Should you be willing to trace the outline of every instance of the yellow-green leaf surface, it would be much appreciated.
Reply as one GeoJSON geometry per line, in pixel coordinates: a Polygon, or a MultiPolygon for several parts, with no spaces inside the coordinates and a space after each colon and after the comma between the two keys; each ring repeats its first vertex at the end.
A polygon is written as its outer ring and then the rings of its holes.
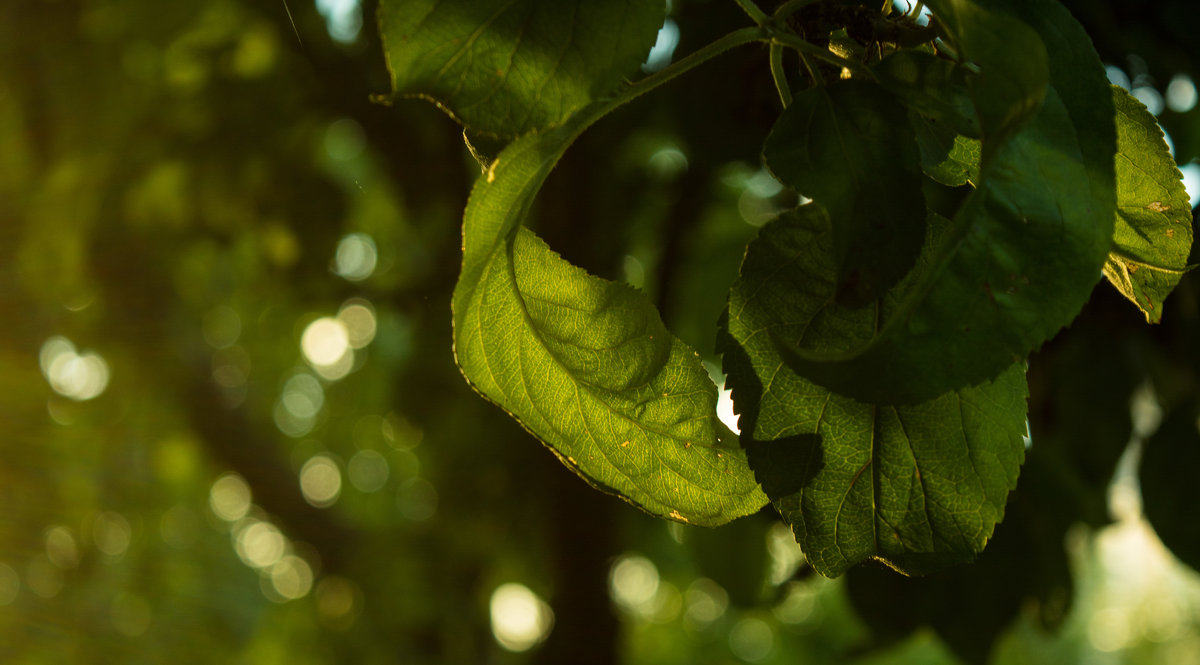
{"type": "Polygon", "coordinates": [[[1025,0],[989,4],[1013,15],[984,10],[972,2],[941,0],[927,4],[946,21],[961,50],[981,69],[970,81],[971,93],[981,119],[982,155],[977,186],[954,216],[953,242],[946,242],[922,282],[909,282],[902,306],[879,322],[879,332],[868,342],[851,350],[780,338],[782,353],[790,366],[804,376],[840,394],[871,403],[911,404],[929,400],[950,390],[992,379],[1045,342],[1076,316],[1098,281],[1111,244],[1115,203],[1113,160],[1116,145],[1109,83],[1085,33],[1065,9],[1055,3],[1025,0]],[[1045,47],[1027,48],[1022,40],[1032,34],[1045,47]],[[1048,67],[1048,78],[1038,76],[1038,67],[1048,67]],[[1051,82],[1038,93],[1037,80],[1051,82]],[[1010,42],[1004,30],[1022,38],[1010,42]]]}
{"type": "Polygon", "coordinates": [[[510,413],[557,454],[560,460],[594,486],[619,495],[652,514],[698,525],[716,525],[756,511],[767,502],[734,435],[716,418],[717,391],[695,351],[669,333],[648,298],[626,285],[601,279],[567,263],[521,224],[538,189],[580,127],[565,127],[540,135],[526,135],[505,149],[473,189],[464,218],[462,271],[453,299],[456,358],[466,378],[482,394],[510,413]]]}
{"type": "MultiPolygon", "coordinates": [[[[771,338],[778,336],[853,341],[871,336],[878,313],[896,305],[886,300],[868,308],[850,309],[837,305],[831,298],[835,286],[828,215],[815,204],[808,204],[766,225],[748,249],[739,277],[731,290],[721,347],[751,466],[777,509],[790,524],[809,562],[822,574],[835,577],[862,560],[878,559],[907,574],[922,574],[953,563],[969,560],[982,550],[1003,512],[1008,493],[1015,485],[1024,450],[1026,391],[1022,366],[1012,366],[993,381],[954,391],[919,404],[900,406],[871,405],[840,396],[803,378],[785,364],[771,338]]],[[[935,219],[917,273],[929,268],[928,256],[946,236],[947,221],[935,219]]]]}
{"type": "Polygon", "coordinates": [[[382,0],[378,13],[380,28],[395,95],[428,97],[472,131],[512,138],[527,131],[561,124],[574,112],[614,89],[625,77],[633,75],[650,50],[665,16],[662,0],[607,0],[603,2],[580,0],[382,0]]]}
{"type": "Polygon", "coordinates": [[[1143,104],[1121,88],[1113,85],[1118,150],[1116,158],[1117,214],[1112,247],[1103,273],[1117,289],[1140,308],[1150,323],[1159,321],[1162,315],[1162,303],[1187,270],[1187,260],[1193,239],[1189,199],[1181,180],[1182,176],[1168,150],[1161,128],[1143,104]]]}

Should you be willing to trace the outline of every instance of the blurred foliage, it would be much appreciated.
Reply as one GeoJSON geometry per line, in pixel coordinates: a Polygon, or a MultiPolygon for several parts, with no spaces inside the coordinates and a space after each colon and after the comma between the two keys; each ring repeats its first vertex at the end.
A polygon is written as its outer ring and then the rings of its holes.
{"type": "MultiPolygon", "coordinates": [[[[368,2],[349,11],[350,38],[304,1],[11,0],[0,5],[0,419],[0,661],[7,663],[511,663],[827,663],[1077,662],[1200,663],[1196,573],[1174,564],[1137,516],[1137,493],[1110,479],[1135,475],[1125,444],[1150,435],[1158,408],[1177,415],[1149,444],[1159,466],[1179,421],[1191,442],[1200,365],[1195,349],[1199,281],[1191,275],[1168,301],[1162,325],[1147,330],[1136,310],[1102,287],[1079,321],[1031,360],[1030,458],[994,543],[978,564],[917,581],[865,569],[838,583],[812,576],[788,535],[753,517],[707,533],[658,522],[589,489],[498,410],[472,395],[451,361],[448,303],[459,260],[459,211],[478,169],[452,123],[427,104],[371,101],[390,86],[368,2]],[[555,621],[545,641],[522,654],[509,652],[491,634],[492,591],[507,581],[523,584],[549,604],[555,621]],[[308,325],[331,316],[353,331],[368,310],[376,331],[345,368],[313,367],[301,348],[308,325]],[[616,584],[625,561],[641,586],[616,584]]],[[[789,204],[761,178],[756,148],[776,111],[762,53],[746,48],[611,116],[582,138],[551,176],[535,212],[539,234],[574,264],[639,285],[659,303],[673,332],[711,355],[714,324],[754,226],[789,204]]],[[[1114,3],[1074,3],[1106,61],[1123,66],[1134,52],[1160,88],[1178,71],[1198,75],[1195,56],[1175,34],[1190,3],[1176,0],[1131,15],[1114,3]]],[[[724,32],[738,14],[733,2],[674,1],[682,54],[724,32]]],[[[1181,163],[1200,155],[1200,113],[1163,113],[1181,163]]],[[[1181,506],[1161,519],[1192,521],[1181,506]]]]}

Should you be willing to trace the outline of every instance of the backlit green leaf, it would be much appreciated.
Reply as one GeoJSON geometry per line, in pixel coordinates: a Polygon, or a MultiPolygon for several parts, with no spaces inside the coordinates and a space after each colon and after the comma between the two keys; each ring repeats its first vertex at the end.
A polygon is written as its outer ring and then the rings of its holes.
{"type": "MultiPolygon", "coordinates": [[[[1037,348],[1076,316],[1098,279],[1110,246],[1115,199],[1112,160],[1115,148],[1111,95],[1103,70],[1083,30],[1058,4],[1020,1],[1005,4],[1035,28],[1050,55],[1050,86],[1030,122],[1019,121],[1028,96],[1005,112],[984,105],[1024,89],[1007,73],[972,78],[972,93],[982,120],[982,159],[977,187],[955,216],[952,237],[931,260],[934,266],[920,282],[910,282],[902,304],[890,315],[881,316],[878,333],[870,342],[851,350],[822,348],[800,339],[782,339],[782,352],[789,365],[806,377],[841,394],[872,403],[905,404],[921,402],[951,390],[990,379],[1037,348]]],[[[959,45],[967,51],[985,25],[958,34],[959,45]]],[[[1018,73],[1030,68],[1022,51],[1006,51],[1018,73]]],[[[1005,59],[988,50],[986,62],[979,55],[980,67],[1004,67],[1005,59]]],[[[990,37],[979,42],[990,47],[1002,47],[990,37]]],[[[965,3],[944,3],[957,12],[965,3]]],[[[930,3],[936,12],[943,3],[930,3]]]]}
{"type": "Polygon", "coordinates": [[[920,159],[914,135],[906,123],[895,122],[905,111],[892,94],[874,83],[849,79],[802,91],[779,117],[764,145],[763,156],[768,168],[785,183],[824,206],[833,220],[833,251],[837,264],[838,298],[853,305],[873,300],[909,270],[920,248],[924,232],[925,205],[920,186],[920,159]]]}
{"type": "Polygon", "coordinates": [[[1169,152],[1159,125],[1143,104],[1121,88],[1113,85],[1118,150],[1116,159],[1117,211],[1112,250],[1104,267],[1104,274],[1117,289],[1140,308],[1150,323],[1159,321],[1162,314],[1162,304],[1187,269],[1187,261],[1192,241],[1191,217],[1189,199],[1181,180],[1182,176],[1169,152]]]}
{"type": "Polygon", "coordinates": [[[597,488],[618,494],[650,513],[694,524],[715,525],[754,512],[766,502],[734,437],[715,416],[717,391],[695,351],[667,332],[649,299],[628,286],[594,277],[564,261],[521,224],[546,175],[587,120],[575,120],[567,127],[519,139],[503,151],[472,191],[464,219],[462,272],[453,299],[456,356],[463,373],[477,390],[518,419],[569,467],[597,488]]]}
{"type": "MultiPolygon", "coordinates": [[[[1007,493],[1014,487],[1024,452],[1025,395],[1024,372],[1020,365],[1012,366],[992,382],[951,392],[920,404],[894,407],[865,404],[830,392],[795,373],[784,363],[772,338],[780,336],[811,338],[831,345],[846,337],[849,344],[873,334],[875,316],[895,306],[895,299],[878,301],[873,308],[847,309],[832,302],[833,280],[829,219],[816,204],[808,204],[768,224],[748,249],[740,276],[731,290],[721,347],[750,462],[775,506],[792,526],[809,562],[823,575],[836,576],[860,561],[875,558],[909,574],[921,574],[951,563],[972,559],[984,546],[1003,513],[1007,493]]],[[[931,253],[945,236],[947,221],[934,219],[925,253],[931,253]]],[[[915,269],[918,274],[930,267],[923,259],[915,269]]]]}
{"type": "Polygon", "coordinates": [[[622,0],[599,2],[576,0],[507,0],[498,3],[479,0],[383,0],[377,13],[395,95],[427,97],[473,131],[512,138],[528,130],[559,125],[575,111],[611,91],[645,59],[663,22],[664,4],[659,0],[622,0]]]}

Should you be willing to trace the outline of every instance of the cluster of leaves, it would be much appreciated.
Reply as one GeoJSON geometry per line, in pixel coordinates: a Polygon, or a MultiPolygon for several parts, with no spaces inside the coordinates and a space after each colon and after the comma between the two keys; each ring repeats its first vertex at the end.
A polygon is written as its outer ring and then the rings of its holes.
{"type": "Polygon", "coordinates": [[[587,482],[656,515],[696,525],[718,525],[772,504],[790,526],[815,571],[835,577],[868,558],[915,575],[976,558],[1003,517],[1028,447],[1026,359],[1078,315],[1102,274],[1153,322],[1186,269],[1192,235],[1187,197],[1154,117],[1124,90],[1110,86],[1089,38],[1066,10],[1051,0],[930,0],[931,23],[849,2],[789,0],[769,15],[746,0],[738,1],[754,25],[734,31],[661,70],[631,82],[664,19],[662,3],[652,0],[487,3],[470,0],[397,0],[381,4],[379,18],[395,95],[430,98],[499,154],[485,158],[464,214],[462,270],[453,296],[455,352],[464,376],[484,396],[506,410],[587,482]],[[732,48],[761,43],[783,107],[761,149],[765,167],[806,202],[768,223],[748,246],[717,335],[741,430],[735,437],[716,416],[717,391],[695,351],[667,330],[651,300],[628,285],[598,278],[564,260],[525,226],[543,182],[575,139],[609,112],[732,48]]]}

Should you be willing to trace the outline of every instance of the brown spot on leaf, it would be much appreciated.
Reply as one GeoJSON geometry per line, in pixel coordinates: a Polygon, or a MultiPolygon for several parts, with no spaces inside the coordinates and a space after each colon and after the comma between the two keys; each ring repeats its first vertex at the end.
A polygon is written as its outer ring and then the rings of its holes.
{"type": "Polygon", "coordinates": [[[627,447],[630,445],[630,441],[627,440],[623,442],[622,442],[620,446],[624,448],[627,447]]]}
{"type": "Polygon", "coordinates": [[[1148,209],[1155,212],[1165,212],[1171,209],[1171,206],[1165,205],[1160,201],[1154,201],[1149,204],[1145,207],[1148,209]]]}
{"type": "Polygon", "coordinates": [[[1167,230],[1166,228],[1166,234],[1168,238],[1174,238],[1175,232],[1176,231],[1172,228],[1168,228],[1167,230]]]}
{"type": "Polygon", "coordinates": [[[669,517],[670,517],[681,522],[687,523],[690,521],[686,518],[676,510],[674,510],[669,513],[669,517]]]}

